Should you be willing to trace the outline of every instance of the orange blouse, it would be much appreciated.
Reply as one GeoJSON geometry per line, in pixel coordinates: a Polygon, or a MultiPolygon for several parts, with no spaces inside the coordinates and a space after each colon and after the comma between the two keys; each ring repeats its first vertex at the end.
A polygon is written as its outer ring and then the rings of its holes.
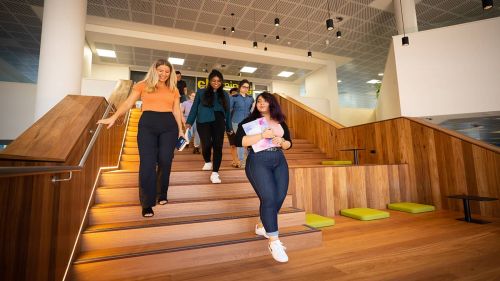
{"type": "Polygon", "coordinates": [[[172,112],[174,104],[174,99],[179,99],[180,97],[178,89],[175,87],[173,91],[166,87],[159,89],[157,88],[155,91],[148,93],[146,89],[146,82],[142,81],[133,86],[133,90],[140,92],[142,103],[142,111],[168,112],[172,112]]]}

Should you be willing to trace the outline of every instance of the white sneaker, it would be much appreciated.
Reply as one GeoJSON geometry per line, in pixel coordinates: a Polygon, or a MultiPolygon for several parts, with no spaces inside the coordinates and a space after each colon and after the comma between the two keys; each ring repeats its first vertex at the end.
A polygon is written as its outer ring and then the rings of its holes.
{"type": "Polygon", "coordinates": [[[213,184],[217,184],[221,183],[221,180],[218,173],[216,172],[212,172],[211,177],[210,175],[210,179],[213,184]]]}
{"type": "Polygon", "coordinates": [[[278,239],[271,242],[270,242],[268,247],[270,252],[271,252],[272,256],[276,261],[281,262],[283,263],[288,261],[288,257],[285,251],[287,249],[283,245],[279,239],[278,239]]]}
{"type": "Polygon", "coordinates": [[[212,169],[212,163],[210,162],[206,163],[205,163],[202,169],[202,170],[207,171],[213,170],[212,169]]]}
{"type": "Polygon", "coordinates": [[[255,230],[255,234],[258,235],[266,237],[264,238],[269,238],[269,237],[266,232],[264,227],[259,227],[258,223],[257,225],[256,223],[255,230]]]}

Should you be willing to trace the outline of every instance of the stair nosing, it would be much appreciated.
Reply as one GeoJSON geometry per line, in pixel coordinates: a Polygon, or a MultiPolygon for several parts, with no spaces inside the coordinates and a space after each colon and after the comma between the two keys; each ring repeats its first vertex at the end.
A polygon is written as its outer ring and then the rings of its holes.
{"type": "MultiPolygon", "coordinates": [[[[228,240],[216,242],[208,243],[202,243],[193,245],[177,247],[173,248],[150,250],[140,252],[124,254],[119,254],[111,256],[107,256],[103,257],[86,259],[82,260],[78,259],[72,263],[73,265],[86,264],[114,260],[129,258],[166,253],[172,253],[181,251],[192,250],[230,245],[256,241],[261,240],[267,240],[266,238],[259,236],[254,236],[256,237],[251,237],[233,240],[228,240]]],[[[287,237],[296,235],[313,233],[317,232],[321,232],[321,230],[312,227],[304,224],[302,225],[307,229],[285,233],[279,236],[281,237],[287,237]]]]}
{"type": "MultiPolygon", "coordinates": [[[[259,215],[257,210],[255,214],[225,216],[214,218],[197,219],[180,221],[172,222],[161,222],[162,219],[158,219],[156,223],[153,223],[145,225],[135,225],[115,227],[111,227],[92,230],[85,230],[82,234],[99,233],[126,230],[156,227],[169,226],[187,224],[208,222],[215,221],[220,221],[247,218],[260,216],[259,215]]],[[[279,214],[287,214],[305,212],[304,210],[293,207],[289,207],[285,209],[292,209],[290,210],[279,214]]]]}

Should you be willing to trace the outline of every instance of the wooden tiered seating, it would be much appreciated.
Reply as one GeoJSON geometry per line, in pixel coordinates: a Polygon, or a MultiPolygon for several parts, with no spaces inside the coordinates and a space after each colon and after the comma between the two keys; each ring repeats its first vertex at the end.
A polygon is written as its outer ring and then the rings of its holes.
{"type": "MultiPolygon", "coordinates": [[[[254,227],[258,219],[259,200],[247,179],[244,170],[232,168],[230,164],[229,145],[225,143],[223,162],[220,173],[223,184],[211,184],[209,179],[210,171],[200,171],[204,161],[201,155],[192,153],[191,148],[175,154],[169,189],[169,204],[162,206],[158,205],[154,208],[155,216],[150,219],[144,219],[141,215],[141,210],[138,199],[138,164],[139,158],[136,139],[137,128],[140,112],[132,112],[129,122],[128,131],[119,170],[107,172],[101,175],[95,198],[95,204],[89,211],[88,226],[81,236],[81,252],[73,266],[73,279],[78,280],[123,280],[163,273],[176,269],[223,262],[265,255],[269,255],[265,239],[254,234],[254,227]]],[[[292,207],[292,194],[288,194],[279,216],[280,237],[289,251],[319,246],[322,242],[321,232],[305,225],[305,211],[292,207]]],[[[303,140],[294,140],[294,148],[285,153],[290,165],[301,164],[316,164],[327,158],[317,148],[303,140]]]]}

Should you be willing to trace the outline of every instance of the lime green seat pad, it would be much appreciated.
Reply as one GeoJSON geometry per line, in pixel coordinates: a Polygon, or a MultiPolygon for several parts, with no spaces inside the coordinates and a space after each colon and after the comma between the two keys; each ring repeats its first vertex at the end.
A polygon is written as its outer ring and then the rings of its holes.
{"type": "Polygon", "coordinates": [[[332,218],[322,216],[315,214],[310,213],[306,214],[306,225],[313,227],[318,228],[324,227],[331,226],[335,225],[335,220],[332,218]]]}
{"type": "Polygon", "coordinates": [[[365,221],[380,219],[387,218],[391,215],[387,212],[379,210],[368,208],[352,208],[350,209],[344,209],[340,211],[341,215],[349,217],[360,220],[365,221]]]}
{"type": "Polygon", "coordinates": [[[352,161],[348,160],[326,160],[321,162],[322,165],[352,165],[352,161]]]}
{"type": "Polygon", "coordinates": [[[401,202],[399,203],[394,203],[388,204],[388,209],[406,212],[411,213],[420,213],[434,211],[435,207],[431,205],[427,205],[415,203],[407,202],[401,202]]]}

